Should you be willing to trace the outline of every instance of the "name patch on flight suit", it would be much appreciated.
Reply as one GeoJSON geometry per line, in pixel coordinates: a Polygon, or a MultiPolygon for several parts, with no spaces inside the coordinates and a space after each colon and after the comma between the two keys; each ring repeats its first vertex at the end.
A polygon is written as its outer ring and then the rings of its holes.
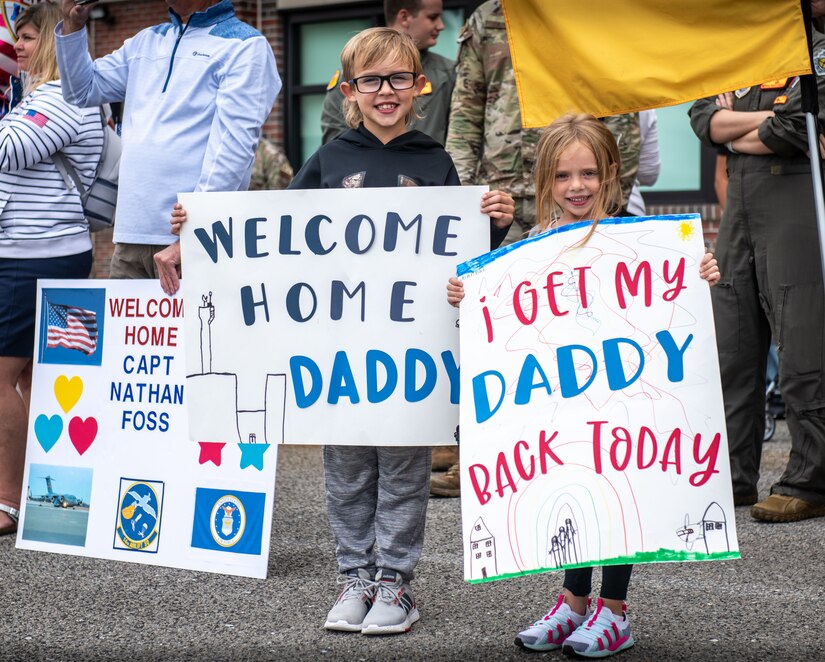
{"type": "Polygon", "coordinates": [[[760,85],[760,88],[764,90],[776,89],[780,89],[784,88],[787,82],[788,78],[778,79],[766,82],[760,85]]]}
{"type": "Polygon", "coordinates": [[[780,95],[773,101],[773,105],[784,104],[786,103],[788,98],[787,95],[780,95]]]}

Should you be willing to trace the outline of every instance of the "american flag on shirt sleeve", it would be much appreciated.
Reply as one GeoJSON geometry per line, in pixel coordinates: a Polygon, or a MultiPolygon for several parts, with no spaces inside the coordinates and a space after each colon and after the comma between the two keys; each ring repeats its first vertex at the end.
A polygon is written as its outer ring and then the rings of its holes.
{"type": "Polygon", "coordinates": [[[98,326],[95,312],[72,306],[46,302],[48,319],[47,348],[63,347],[80,351],[87,355],[93,354],[96,350],[98,335],[98,326]]]}
{"type": "Polygon", "coordinates": [[[39,127],[42,128],[48,123],[49,119],[46,115],[34,110],[27,110],[23,115],[23,119],[29,120],[35,124],[39,127]]]}

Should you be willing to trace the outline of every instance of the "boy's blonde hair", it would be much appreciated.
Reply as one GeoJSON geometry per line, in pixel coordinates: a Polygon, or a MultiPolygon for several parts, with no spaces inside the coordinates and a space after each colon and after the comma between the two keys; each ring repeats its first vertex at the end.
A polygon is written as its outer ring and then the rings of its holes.
{"type": "MultiPolygon", "coordinates": [[[[395,60],[404,62],[417,77],[423,74],[419,50],[410,36],[393,29],[384,27],[377,27],[363,30],[348,41],[341,53],[342,76],[344,81],[353,80],[358,69],[365,69],[385,60],[395,60]]],[[[344,117],[348,126],[355,128],[364,119],[356,101],[350,101],[344,97],[344,117]]],[[[407,124],[417,117],[415,103],[406,118],[407,124]]]]}
{"type": "Polygon", "coordinates": [[[614,215],[620,211],[622,198],[619,178],[620,156],[616,140],[605,124],[593,116],[585,114],[566,114],[556,120],[544,129],[538,142],[534,172],[536,195],[536,211],[539,228],[544,231],[560,219],[560,211],[551,194],[556,176],[559,159],[563,152],[578,142],[591,151],[595,158],[600,184],[592,210],[592,225],[589,232],[580,244],[586,242],[594,232],[599,219],[614,215]]]}
{"type": "Polygon", "coordinates": [[[15,22],[15,31],[19,32],[22,27],[30,24],[38,33],[39,37],[37,45],[29,62],[29,69],[25,78],[24,93],[28,95],[43,84],[60,78],[56,57],[54,33],[55,27],[62,18],[62,11],[58,6],[49,1],[44,1],[25,9],[19,16],[15,22]]]}

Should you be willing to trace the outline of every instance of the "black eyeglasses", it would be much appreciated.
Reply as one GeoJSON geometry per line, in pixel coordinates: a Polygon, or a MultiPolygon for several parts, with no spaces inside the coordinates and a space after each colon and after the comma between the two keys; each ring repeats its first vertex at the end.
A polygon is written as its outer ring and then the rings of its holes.
{"type": "Polygon", "coordinates": [[[396,91],[409,89],[413,87],[415,83],[416,75],[414,72],[398,72],[387,75],[371,75],[361,76],[348,81],[350,84],[354,85],[357,91],[363,94],[375,93],[379,91],[385,81],[388,82],[391,88],[396,91]]]}

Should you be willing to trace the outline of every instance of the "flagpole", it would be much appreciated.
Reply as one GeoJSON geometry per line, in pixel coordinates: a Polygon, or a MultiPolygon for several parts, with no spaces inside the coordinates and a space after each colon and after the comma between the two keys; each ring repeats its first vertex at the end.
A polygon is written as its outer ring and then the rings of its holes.
{"type": "MultiPolygon", "coordinates": [[[[823,198],[823,191],[817,120],[819,112],[819,103],[816,76],[813,74],[800,76],[801,106],[805,117],[810,159],[814,198],[820,249],[820,256],[823,278],[825,282],[825,202],[823,198]]],[[[801,5],[809,53],[811,58],[811,72],[816,71],[813,61],[813,45],[811,4],[809,0],[801,0],[801,5]]]]}
{"type": "Polygon", "coordinates": [[[40,331],[38,359],[37,361],[42,364],[45,350],[45,345],[44,341],[47,336],[48,324],[48,302],[44,293],[41,298],[40,325],[40,331]],[[45,325],[44,322],[44,316],[45,318],[45,325]]]}
{"type": "Polygon", "coordinates": [[[821,263],[823,274],[823,281],[825,281],[825,200],[823,196],[823,188],[821,171],[818,132],[815,115],[811,112],[806,112],[805,115],[809,148],[809,153],[814,193],[814,201],[816,213],[820,250],[821,263]]]}

